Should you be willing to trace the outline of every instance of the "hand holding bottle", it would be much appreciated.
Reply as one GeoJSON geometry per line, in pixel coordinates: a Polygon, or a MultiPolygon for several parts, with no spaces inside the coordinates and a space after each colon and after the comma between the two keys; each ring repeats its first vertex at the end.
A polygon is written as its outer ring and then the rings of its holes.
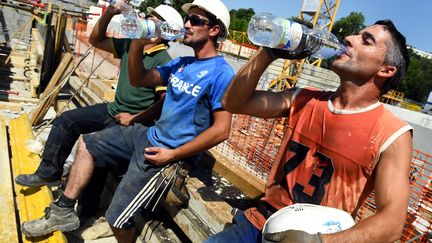
{"type": "Polygon", "coordinates": [[[125,15],[133,13],[133,7],[127,3],[129,2],[125,0],[110,0],[110,5],[113,6],[117,13],[122,13],[125,15]]]}

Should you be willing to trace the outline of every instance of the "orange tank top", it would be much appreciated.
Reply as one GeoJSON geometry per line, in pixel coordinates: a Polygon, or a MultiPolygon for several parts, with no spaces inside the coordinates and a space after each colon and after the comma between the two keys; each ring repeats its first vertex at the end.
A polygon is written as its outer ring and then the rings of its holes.
{"type": "MultiPolygon", "coordinates": [[[[267,180],[265,195],[261,200],[269,204],[276,210],[295,203],[309,203],[337,208],[354,214],[372,190],[374,180],[372,173],[378,161],[380,154],[398,137],[412,128],[405,122],[397,118],[381,104],[377,103],[361,110],[351,111],[334,109],[330,99],[333,92],[318,91],[302,89],[295,97],[291,106],[287,132],[267,180]]],[[[262,229],[266,219],[255,207],[244,212],[246,216],[258,229],[262,229]]]]}

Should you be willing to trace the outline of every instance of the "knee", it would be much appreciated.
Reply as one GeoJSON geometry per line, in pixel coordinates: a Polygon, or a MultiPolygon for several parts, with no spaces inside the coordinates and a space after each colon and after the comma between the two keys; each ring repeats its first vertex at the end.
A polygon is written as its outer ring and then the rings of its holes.
{"type": "Polygon", "coordinates": [[[69,113],[71,112],[69,111],[65,111],[67,112],[63,112],[59,117],[55,118],[53,122],[53,126],[69,127],[73,122],[73,121],[70,117],[69,113]]]}
{"type": "Polygon", "coordinates": [[[85,143],[84,138],[83,140],[83,135],[80,135],[77,142],[78,142],[77,153],[80,154],[90,154],[85,143]]]}

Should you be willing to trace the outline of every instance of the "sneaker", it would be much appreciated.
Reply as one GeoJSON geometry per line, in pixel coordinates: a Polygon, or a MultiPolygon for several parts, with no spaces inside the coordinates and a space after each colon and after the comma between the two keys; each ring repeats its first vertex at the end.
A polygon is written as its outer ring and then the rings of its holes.
{"type": "Polygon", "coordinates": [[[34,220],[22,223],[21,230],[23,234],[29,237],[34,237],[46,235],[57,230],[64,232],[72,231],[78,229],[80,222],[78,217],[76,213],[73,208],[68,208],[60,207],[54,204],[52,204],[45,209],[45,216],[39,219],[34,220]]]}
{"type": "Polygon", "coordinates": [[[20,185],[22,186],[33,187],[40,187],[45,185],[48,186],[59,186],[61,183],[61,181],[57,179],[44,179],[40,177],[36,174],[20,174],[15,178],[15,182],[20,185]]]}

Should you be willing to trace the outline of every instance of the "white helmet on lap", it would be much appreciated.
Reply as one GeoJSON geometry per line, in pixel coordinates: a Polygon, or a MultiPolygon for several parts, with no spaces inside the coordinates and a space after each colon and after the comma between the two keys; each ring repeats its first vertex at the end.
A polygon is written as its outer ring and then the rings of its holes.
{"type": "Polygon", "coordinates": [[[183,28],[184,28],[183,20],[181,16],[173,7],[166,5],[160,5],[155,8],[149,7],[147,9],[147,13],[149,14],[153,12],[155,13],[164,19],[166,22],[175,24],[180,27],[183,28]]]}
{"type": "Polygon", "coordinates": [[[296,204],[282,208],[268,218],[264,226],[262,234],[263,236],[263,242],[267,242],[264,238],[265,233],[274,233],[289,230],[300,230],[311,234],[315,234],[319,232],[324,234],[333,233],[347,229],[351,227],[355,224],[353,219],[350,214],[340,209],[317,205],[309,204],[296,204]]]}
{"type": "Polygon", "coordinates": [[[210,13],[216,17],[223,24],[222,35],[223,36],[227,34],[229,26],[230,26],[230,15],[228,10],[222,1],[218,0],[195,0],[191,3],[187,3],[182,6],[183,11],[188,12],[190,8],[195,7],[197,7],[204,10],[209,13],[210,13]]]}

